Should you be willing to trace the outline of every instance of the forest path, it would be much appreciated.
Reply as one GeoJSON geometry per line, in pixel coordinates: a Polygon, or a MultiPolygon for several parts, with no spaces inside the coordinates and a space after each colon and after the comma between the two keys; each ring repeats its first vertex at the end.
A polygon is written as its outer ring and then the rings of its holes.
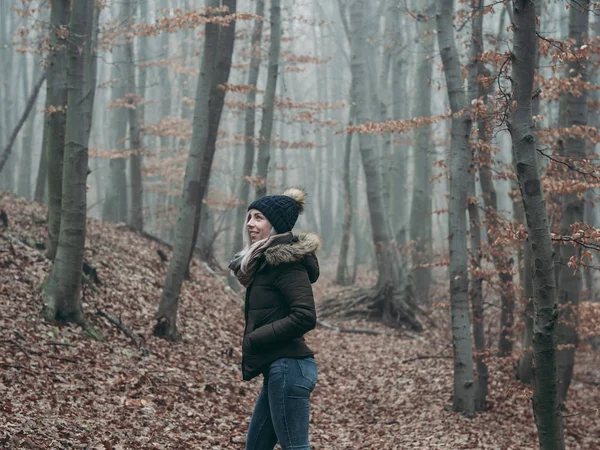
{"type": "MultiPolygon", "coordinates": [[[[173,344],[150,335],[167,265],[156,255],[159,245],[129,231],[124,225],[100,223],[89,219],[86,257],[96,266],[102,283],[97,294],[85,288],[83,308],[107,342],[88,341],[76,327],[47,324],[40,321],[41,295],[39,287],[51,267],[36,250],[19,246],[0,236],[0,449],[243,449],[248,421],[262,381],[260,376],[249,383],[241,381],[239,346],[243,329],[242,301],[227,290],[222,278],[209,275],[196,261],[192,267],[192,281],[184,284],[179,314],[184,341],[173,344]],[[150,355],[142,354],[129,339],[105,319],[94,313],[101,309],[119,318],[141,338],[150,355]]],[[[319,365],[319,380],[312,397],[311,442],[313,449],[519,449],[536,448],[535,428],[526,389],[512,378],[512,361],[493,360],[490,365],[490,410],[470,420],[451,412],[452,362],[449,358],[412,359],[424,356],[451,356],[445,328],[429,329],[421,335],[430,342],[409,337],[339,333],[319,326],[306,337],[319,365]]],[[[600,387],[575,382],[570,392],[567,440],[570,449],[600,449],[600,387]]],[[[0,230],[31,246],[46,239],[44,207],[0,192],[0,208],[8,213],[9,227],[0,230]]],[[[349,320],[344,326],[385,330],[381,325],[349,320]]],[[[315,286],[317,297],[330,288],[326,277],[315,286]]],[[[579,371],[599,362],[589,360],[579,371]]]]}

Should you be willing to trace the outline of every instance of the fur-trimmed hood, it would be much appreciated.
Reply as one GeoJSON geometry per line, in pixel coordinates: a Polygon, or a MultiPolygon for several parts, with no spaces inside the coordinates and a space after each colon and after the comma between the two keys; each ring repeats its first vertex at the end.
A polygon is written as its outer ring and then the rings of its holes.
{"type": "Polygon", "coordinates": [[[308,232],[295,234],[289,241],[274,245],[266,250],[264,254],[267,263],[272,266],[277,266],[284,263],[301,262],[307,267],[308,272],[311,283],[313,283],[319,278],[319,268],[318,261],[315,254],[321,244],[322,240],[317,234],[308,232]]]}

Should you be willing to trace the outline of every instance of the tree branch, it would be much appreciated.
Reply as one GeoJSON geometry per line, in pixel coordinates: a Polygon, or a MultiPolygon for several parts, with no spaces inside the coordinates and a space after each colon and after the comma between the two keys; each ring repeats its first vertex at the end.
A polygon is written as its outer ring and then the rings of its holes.
{"type": "Polygon", "coordinates": [[[26,121],[34,105],[41,87],[44,82],[46,78],[46,72],[44,72],[34,87],[34,89],[27,103],[24,111],[18,123],[14,129],[10,137],[7,145],[4,149],[3,154],[0,160],[0,172],[1,172],[9,158],[13,145],[20,130],[26,121]]]}

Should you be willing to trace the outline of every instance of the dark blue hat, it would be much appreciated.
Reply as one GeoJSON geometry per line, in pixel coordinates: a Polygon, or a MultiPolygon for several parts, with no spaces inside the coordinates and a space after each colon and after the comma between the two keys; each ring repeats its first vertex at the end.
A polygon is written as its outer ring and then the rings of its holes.
{"type": "Polygon", "coordinates": [[[304,190],[297,188],[289,188],[281,195],[271,195],[262,197],[249,205],[248,210],[255,209],[263,213],[278,233],[284,233],[292,230],[299,216],[303,211],[306,194],[304,190]]]}

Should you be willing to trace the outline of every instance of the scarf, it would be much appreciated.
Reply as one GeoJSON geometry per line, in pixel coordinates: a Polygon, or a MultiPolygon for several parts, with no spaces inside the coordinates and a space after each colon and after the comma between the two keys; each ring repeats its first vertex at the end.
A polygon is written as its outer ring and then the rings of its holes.
{"type": "Polygon", "coordinates": [[[239,281],[246,288],[251,284],[258,267],[258,263],[266,250],[274,245],[293,241],[293,236],[291,232],[287,232],[282,234],[272,235],[262,243],[251,250],[247,266],[246,271],[242,271],[241,265],[245,255],[244,252],[237,253],[230,263],[228,267],[232,270],[239,281]]]}

